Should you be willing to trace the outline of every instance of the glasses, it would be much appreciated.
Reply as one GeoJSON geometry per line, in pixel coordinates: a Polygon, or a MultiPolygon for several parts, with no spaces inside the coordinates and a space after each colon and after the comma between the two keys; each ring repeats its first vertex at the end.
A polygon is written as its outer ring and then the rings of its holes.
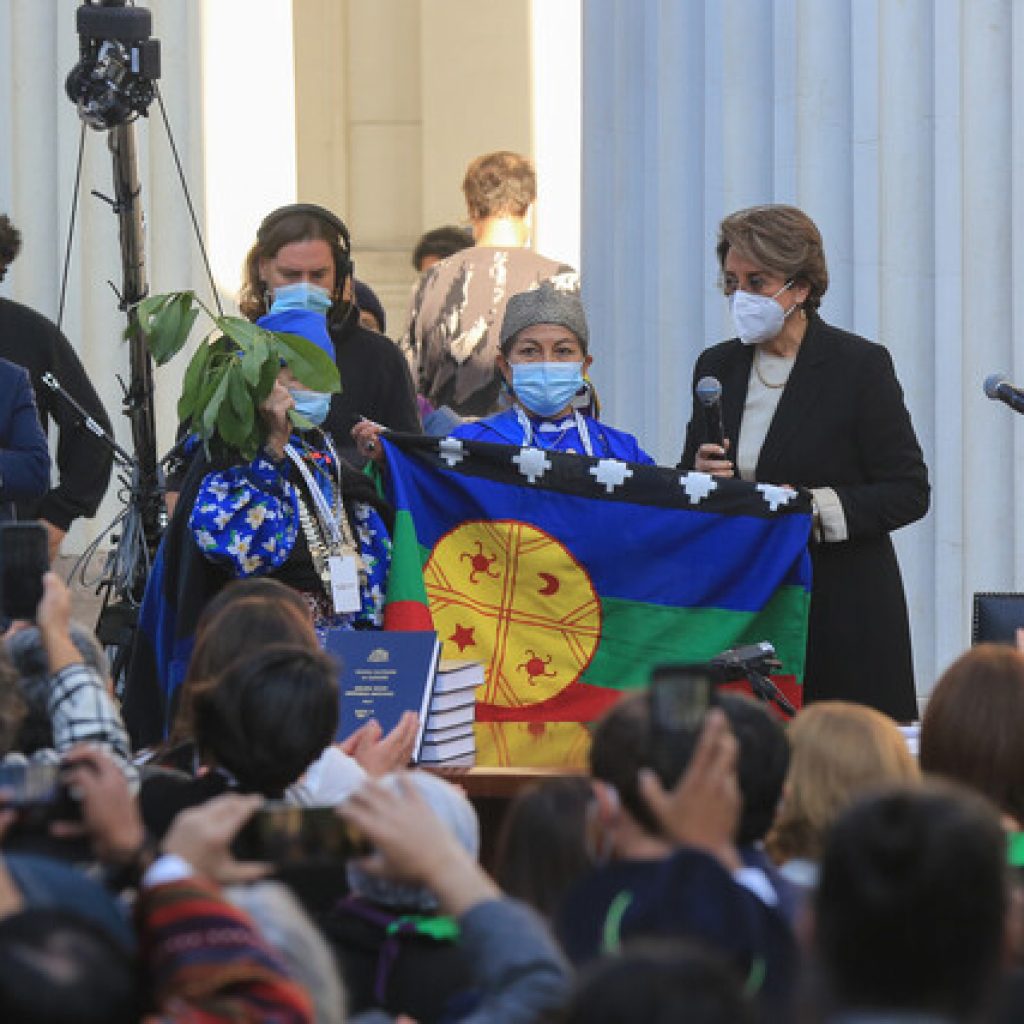
{"type": "Polygon", "coordinates": [[[719,274],[717,281],[717,287],[727,296],[731,296],[736,290],[742,290],[752,294],[774,296],[784,289],[791,281],[775,274],[757,272],[749,275],[743,280],[731,274],[719,274]]]}

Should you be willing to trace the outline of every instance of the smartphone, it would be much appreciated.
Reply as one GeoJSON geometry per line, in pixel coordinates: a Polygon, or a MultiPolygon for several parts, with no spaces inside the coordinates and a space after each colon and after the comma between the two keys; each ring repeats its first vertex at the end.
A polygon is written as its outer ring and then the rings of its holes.
{"type": "Polygon", "coordinates": [[[241,830],[233,843],[233,852],[238,859],[264,861],[280,866],[319,864],[339,864],[352,857],[364,856],[370,852],[370,844],[361,832],[338,816],[333,808],[325,807],[306,808],[273,801],[257,811],[241,830]]]}
{"type": "Polygon", "coordinates": [[[47,806],[57,803],[60,796],[61,784],[60,766],[55,764],[24,763],[0,765],[0,805],[19,808],[47,806]]]}
{"type": "Polygon", "coordinates": [[[33,620],[43,595],[43,576],[49,569],[48,539],[45,527],[40,522],[11,522],[0,524],[0,607],[4,616],[10,619],[33,620]]]}
{"type": "Polygon", "coordinates": [[[710,667],[706,664],[673,664],[656,667],[652,672],[649,693],[651,744],[651,763],[665,787],[671,787],[677,782],[691,757],[708,711],[715,699],[710,667]]]}

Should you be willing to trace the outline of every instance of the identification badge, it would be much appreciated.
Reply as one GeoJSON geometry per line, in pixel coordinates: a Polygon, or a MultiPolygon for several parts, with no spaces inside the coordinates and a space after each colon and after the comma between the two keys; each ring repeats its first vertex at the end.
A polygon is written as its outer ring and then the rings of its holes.
{"type": "Polygon", "coordinates": [[[350,554],[330,556],[328,561],[334,609],[337,614],[350,614],[358,612],[361,607],[357,562],[356,556],[350,554]]]}

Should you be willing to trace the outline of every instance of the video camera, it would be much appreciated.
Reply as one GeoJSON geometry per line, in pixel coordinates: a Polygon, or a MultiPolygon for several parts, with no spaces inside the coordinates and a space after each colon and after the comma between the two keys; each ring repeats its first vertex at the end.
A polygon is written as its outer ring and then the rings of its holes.
{"type": "Polygon", "coordinates": [[[145,114],[155,95],[154,83],[160,76],[160,42],[151,38],[152,20],[149,9],[125,5],[125,0],[89,0],[77,9],[76,26],[80,41],[80,59],[68,75],[65,85],[68,96],[76,105],[83,121],[99,131],[128,122],[134,115],[145,114]]]}

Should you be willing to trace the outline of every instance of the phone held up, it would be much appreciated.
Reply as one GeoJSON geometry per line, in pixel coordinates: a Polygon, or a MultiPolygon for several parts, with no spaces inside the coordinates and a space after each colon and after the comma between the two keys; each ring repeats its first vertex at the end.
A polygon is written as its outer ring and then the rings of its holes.
{"type": "Polygon", "coordinates": [[[651,764],[665,787],[670,788],[679,780],[692,755],[708,710],[717,702],[710,667],[706,664],[667,664],[653,669],[648,693],[651,743],[651,764]]]}
{"type": "Polygon", "coordinates": [[[341,864],[348,859],[367,855],[372,848],[360,831],[338,816],[332,807],[304,808],[280,802],[270,802],[253,815],[239,833],[232,845],[235,856],[241,860],[263,861],[282,866],[341,864]]]}
{"type": "Polygon", "coordinates": [[[0,609],[4,618],[33,620],[43,593],[43,577],[49,569],[48,540],[46,530],[41,522],[0,522],[0,609]]]}

